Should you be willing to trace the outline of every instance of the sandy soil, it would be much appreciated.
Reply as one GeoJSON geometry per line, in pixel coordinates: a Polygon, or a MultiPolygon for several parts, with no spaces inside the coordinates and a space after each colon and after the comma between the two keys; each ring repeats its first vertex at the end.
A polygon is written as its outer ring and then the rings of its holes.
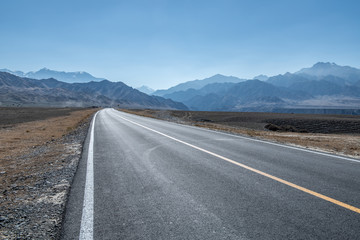
{"type": "Polygon", "coordinates": [[[28,122],[47,119],[55,117],[64,116],[69,116],[72,112],[80,110],[80,111],[85,109],[81,108],[51,108],[31,107],[27,108],[19,107],[10,107],[6,108],[4,107],[0,107],[0,128],[9,127],[14,126],[15,124],[28,122]]]}
{"type": "Polygon", "coordinates": [[[201,127],[243,135],[275,142],[341,155],[356,158],[360,158],[360,116],[334,115],[318,115],[296,114],[258,113],[215,112],[168,111],[154,110],[126,110],[122,109],[122,111],[148,117],[172,121],[185,124],[189,124],[201,127]],[[265,128],[269,123],[278,126],[281,131],[271,131],[265,128]]]}
{"type": "MultiPolygon", "coordinates": [[[[0,128],[0,161],[1,167],[9,165],[14,157],[25,154],[30,149],[35,148],[40,145],[42,145],[66,135],[76,128],[80,123],[83,120],[90,116],[95,110],[93,109],[88,109],[86,110],[70,112],[68,116],[55,117],[48,119],[35,121],[31,121],[13,125],[6,124],[5,127],[0,128]]],[[[14,115],[14,118],[18,121],[18,117],[14,115]]],[[[44,118],[48,118],[46,116],[44,113],[44,118]]]]}
{"type": "MultiPolygon", "coordinates": [[[[91,117],[97,109],[88,109],[65,111],[58,109],[44,110],[42,116],[24,117],[22,123],[12,124],[7,123],[0,126],[0,179],[1,187],[0,208],[0,239],[57,239],[60,233],[66,198],[82,151],[82,144],[86,136],[91,117]],[[26,122],[26,118],[31,120],[35,118],[44,120],[30,121],[26,122]]],[[[24,109],[27,113],[31,115],[31,110],[24,109]]],[[[12,114],[15,118],[20,115],[12,114]]],[[[35,115],[40,113],[33,111],[35,115]]]]}

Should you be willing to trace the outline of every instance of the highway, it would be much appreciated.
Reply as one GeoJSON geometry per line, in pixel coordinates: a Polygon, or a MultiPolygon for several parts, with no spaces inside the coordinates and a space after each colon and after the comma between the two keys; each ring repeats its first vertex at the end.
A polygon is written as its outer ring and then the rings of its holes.
{"type": "Polygon", "coordinates": [[[75,178],[70,191],[62,233],[62,239],[272,239],[360,239],[360,160],[319,153],[234,135],[129,114],[110,109],[105,109],[98,112],[92,122],[75,178]]]}

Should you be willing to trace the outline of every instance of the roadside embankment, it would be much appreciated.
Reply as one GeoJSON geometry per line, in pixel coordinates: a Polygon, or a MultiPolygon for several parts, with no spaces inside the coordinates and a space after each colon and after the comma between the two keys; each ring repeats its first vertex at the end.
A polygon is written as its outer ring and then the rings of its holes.
{"type": "MultiPolygon", "coordinates": [[[[8,114],[6,121],[0,123],[0,181],[1,185],[0,212],[0,239],[57,239],[60,233],[67,195],[81,155],[83,143],[85,139],[92,116],[98,109],[28,109],[24,108],[11,111],[14,122],[8,114]]],[[[9,109],[0,109],[0,111],[9,111],[9,109]]]]}

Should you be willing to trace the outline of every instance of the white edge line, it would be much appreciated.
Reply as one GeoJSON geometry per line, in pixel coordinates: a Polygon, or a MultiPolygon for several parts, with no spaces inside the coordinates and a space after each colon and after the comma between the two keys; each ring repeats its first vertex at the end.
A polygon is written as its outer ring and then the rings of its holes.
{"type": "MultiPolygon", "coordinates": [[[[291,146],[283,144],[276,143],[268,141],[256,139],[254,138],[246,137],[235,134],[227,133],[206,128],[199,127],[187,125],[188,124],[182,124],[174,122],[172,122],[160,119],[155,119],[157,120],[164,121],[168,123],[174,124],[187,127],[205,131],[222,134],[228,136],[244,139],[256,142],[265,143],[271,145],[297,150],[312,153],[329,157],[331,157],[353,162],[360,163],[360,160],[358,160],[333,154],[320,152],[319,151],[311,150],[299,147],[291,146]]],[[[129,114],[132,115],[137,116],[139,115],[129,114]]],[[[115,111],[119,111],[112,108],[115,111]]],[[[123,113],[125,112],[120,111],[123,113]]]]}
{"type": "Polygon", "coordinates": [[[210,129],[206,128],[197,127],[193,126],[187,126],[191,128],[202,129],[205,131],[213,132],[218,133],[229,136],[232,136],[238,138],[264,143],[276,146],[287,148],[295,150],[298,150],[306,152],[313,153],[320,155],[336,158],[342,159],[344,160],[356,162],[360,163],[360,160],[358,160],[346,157],[333,154],[329,153],[322,152],[314,150],[307,149],[300,147],[293,146],[282,144],[272,142],[258,139],[246,137],[238,135],[227,133],[210,129]]]}
{"type": "Polygon", "coordinates": [[[98,113],[97,111],[93,119],[91,128],[89,144],[88,151],[87,165],[84,195],[84,200],[83,204],[81,224],[79,238],[81,240],[93,240],[93,227],[94,205],[94,181],[93,160],[93,156],[94,150],[93,152],[94,140],[94,130],[96,117],[98,113]]]}
{"type": "Polygon", "coordinates": [[[241,163],[235,161],[215,153],[194,145],[163,133],[154,129],[150,128],[121,116],[116,116],[133,124],[168,138],[203,152],[213,156],[221,159],[225,161],[236,165],[245,169],[249,170],[254,173],[256,173],[273,180],[291,187],[298,190],[316,197],[320,199],[325,200],[331,203],[342,207],[357,213],[360,213],[360,209],[351,205],[345,203],[335,199],[319,193],[303,187],[275,176],[241,163]]]}

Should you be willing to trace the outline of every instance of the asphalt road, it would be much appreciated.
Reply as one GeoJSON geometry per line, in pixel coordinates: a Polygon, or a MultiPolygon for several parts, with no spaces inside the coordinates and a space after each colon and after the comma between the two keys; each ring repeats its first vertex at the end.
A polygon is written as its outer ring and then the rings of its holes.
{"type": "Polygon", "coordinates": [[[233,135],[127,114],[110,109],[106,109],[99,112],[85,144],[83,156],[73,183],[66,210],[65,223],[63,227],[63,239],[78,239],[81,231],[80,239],[95,239],[360,239],[360,161],[337,157],[264,142],[233,135]]]}

